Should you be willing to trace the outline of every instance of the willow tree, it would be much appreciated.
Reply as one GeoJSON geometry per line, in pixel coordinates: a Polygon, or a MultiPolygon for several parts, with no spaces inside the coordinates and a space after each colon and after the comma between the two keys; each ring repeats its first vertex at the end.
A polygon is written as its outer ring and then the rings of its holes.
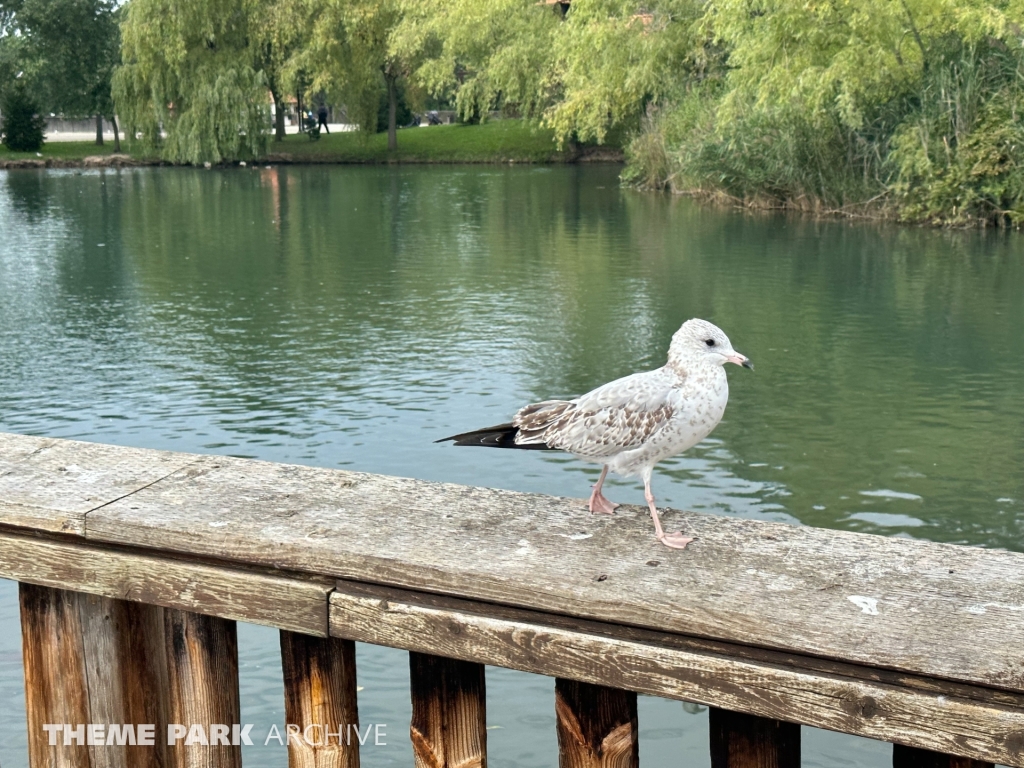
{"type": "Polygon", "coordinates": [[[397,112],[400,81],[409,77],[416,66],[419,51],[411,48],[399,48],[395,43],[395,31],[402,23],[411,4],[408,0],[315,0],[309,23],[308,43],[292,63],[292,69],[310,74],[309,91],[331,93],[346,105],[349,119],[367,131],[376,131],[381,94],[388,100],[388,149],[397,150],[397,112]]]}
{"type": "Polygon", "coordinates": [[[114,74],[114,98],[129,138],[140,132],[143,143],[172,162],[215,162],[260,154],[264,151],[269,120],[267,79],[259,64],[264,51],[258,23],[268,0],[131,0],[125,10],[122,51],[123,63],[114,74]]]}
{"type": "Polygon", "coordinates": [[[539,120],[553,129],[560,143],[587,140],[602,142],[613,127],[635,128],[645,105],[678,88],[681,79],[697,67],[695,26],[703,14],[703,4],[695,0],[574,0],[565,12],[559,3],[539,3],[534,0],[495,0],[486,4],[468,0],[408,0],[417,13],[406,13],[413,23],[401,28],[395,40],[421,46],[429,34],[441,42],[438,54],[424,59],[416,75],[434,95],[453,97],[464,120],[496,108],[539,120]]]}
{"type": "Polygon", "coordinates": [[[556,38],[551,64],[561,80],[559,96],[544,113],[544,121],[562,141],[572,138],[602,143],[612,128],[637,128],[643,110],[649,105],[658,105],[675,96],[691,81],[700,76],[705,65],[704,37],[697,26],[703,15],[704,4],[695,0],[579,0],[573,3],[556,38]]]}
{"type": "Polygon", "coordinates": [[[535,0],[493,0],[484,4],[467,0],[408,0],[408,9],[394,36],[394,45],[399,51],[421,52],[416,77],[429,92],[438,97],[453,99],[460,117],[465,120],[473,120],[500,106],[526,117],[539,117],[558,95],[559,75],[552,67],[552,54],[562,15],[535,0]]]}

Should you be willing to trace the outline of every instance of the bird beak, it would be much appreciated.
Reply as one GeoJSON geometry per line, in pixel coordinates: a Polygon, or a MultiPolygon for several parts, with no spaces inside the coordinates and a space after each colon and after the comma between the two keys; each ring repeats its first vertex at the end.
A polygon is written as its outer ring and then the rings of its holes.
{"type": "Polygon", "coordinates": [[[726,358],[727,362],[730,362],[752,370],[755,369],[750,359],[743,355],[738,353],[734,355],[726,358]]]}

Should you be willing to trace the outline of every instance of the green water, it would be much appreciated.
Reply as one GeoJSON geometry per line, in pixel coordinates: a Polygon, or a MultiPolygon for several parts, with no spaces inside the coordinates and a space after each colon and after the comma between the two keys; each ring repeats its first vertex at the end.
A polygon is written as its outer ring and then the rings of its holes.
{"type": "MultiPolygon", "coordinates": [[[[656,470],[653,488],[661,503],[716,513],[1020,550],[1024,518],[1024,238],[1013,234],[944,232],[736,213],[618,188],[614,167],[518,168],[261,168],[218,171],[0,172],[0,430],[158,448],[228,454],[583,497],[596,469],[557,454],[459,449],[431,442],[453,432],[502,421],[529,400],[576,395],[612,378],[662,364],[671,332],[692,315],[714,320],[756,364],[755,373],[730,367],[731,397],[725,419],[709,440],[656,470]]],[[[492,765],[542,767],[555,762],[551,683],[543,678],[489,669],[492,765]]],[[[388,724],[388,746],[365,750],[366,766],[409,765],[407,668],[400,652],[360,646],[361,720],[388,724]]],[[[706,717],[684,713],[677,702],[641,700],[641,755],[645,765],[706,765],[706,717]]],[[[9,703],[0,716],[0,765],[25,765],[22,685],[14,585],[0,582],[0,696],[9,703]]],[[[240,628],[244,716],[258,734],[282,718],[280,671],[273,631],[240,628]]],[[[888,759],[886,745],[806,730],[804,765],[883,765],[888,759]]],[[[285,766],[284,751],[270,746],[247,749],[247,766],[285,766]]],[[[615,501],[643,502],[639,485],[612,481],[607,493],[615,501]]]]}

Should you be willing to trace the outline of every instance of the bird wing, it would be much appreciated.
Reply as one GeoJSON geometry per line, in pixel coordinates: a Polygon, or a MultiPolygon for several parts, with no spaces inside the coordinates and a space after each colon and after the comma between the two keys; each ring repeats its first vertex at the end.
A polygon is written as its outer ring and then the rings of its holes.
{"type": "Polygon", "coordinates": [[[523,407],[514,418],[512,423],[520,429],[516,437],[516,444],[542,443],[577,455],[596,459],[609,457],[642,445],[667,423],[679,409],[678,384],[659,370],[625,377],[602,386],[573,401],[547,401],[523,407]]]}

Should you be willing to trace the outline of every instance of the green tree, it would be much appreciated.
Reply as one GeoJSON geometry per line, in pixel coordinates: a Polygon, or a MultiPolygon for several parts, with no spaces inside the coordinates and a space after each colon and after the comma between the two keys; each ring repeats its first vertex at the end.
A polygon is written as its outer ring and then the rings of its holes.
{"type": "Polygon", "coordinates": [[[574,0],[566,13],[559,4],[538,3],[534,0],[495,0],[486,4],[467,0],[409,0],[414,12],[408,12],[396,40],[399,45],[411,40],[411,47],[438,52],[423,58],[416,76],[433,95],[453,97],[463,120],[500,108],[509,113],[540,119],[555,131],[559,143],[587,140],[602,142],[613,127],[635,128],[646,104],[678,89],[681,78],[699,66],[693,52],[701,50],[692,42],[700,36],[695,27],[703,15],[703,6],[694,0],[574,0]]]}
{"type": "Polygon", "coordinates": [[[105,116],[113,124],[116,144],[120,149],[111,91],[111,75],[119,60],[120,46],[117,3],[113,0],[24,0],[16,13],[21,30],[28,40],[28,52],[35,60],[35,76],[50,110],[71,115],[94,114],[96,121],[96,143],[103,145],[102,120],[105,116]]]}
{"type": "Polygon", "coordinates": [[[0,125],[0,138],[5,146],[12,151],[27,152],[39,150],[43,145],[45,121],[38,115],[38,107],[27,93],[25,87],[21,85],[7,88],[0,102],[0,111],[3,115],[2,125],[0,125]]]}
{"type": "Polygon", "coordinates": [[[699,76],[705,64],[705,53],[697,24],[703,17],[704,5],[693,0],[577,0],[572,5],[556,38],[553,67],[560,79],[559,95],[544,113],[544,122],[554,130],[561,141],[573,138],[602,142],[613,127],[637,128],[645,105],[659,103],[677,94],[682,83],[699,76]]]}
{"type": "Polygon", "coordinates": [[[9,83],[16,78],[38,98],[46,110],[74,116],[95,114],[97,126],[97,143],[102,145],[102,120],[105,116],[114,125],[116,143],[118,135],[111,95],[111,74],[119,59],[120,48],[117,3],[113,0],[16,0],[5,2],[0,9],[0,74],[9,83]]]}
{"type": "Polygon", "coordinates": [[[693,37],[711,55],[707,66],[685,76],[673,103],[653,115],[631,147],[631,175],[658,184],[670,178],[675,189],[725,196],[745,203],[861,214],[870,213],[951,224],[1024,222],[1024,134],[1017,125],[1024,102],[1024,47],[1019,36],[1024,10],[1015,0],[847,0],[809,4],[783,0],[710,0],[693,37]]]}
{"type": "Polygon", "coordinates": [[[261,65],[266,37],[260,27],[267,0],[214,0],[179,2],[172,0],[133,0],[127,5],[123,27],[122,64],[114,74],[114,98],[129,136],[141,133],[144,144],[160,151],[164,158],[176,162],[216,162],[261,154],[265,150],[268,116],[268,79],[261,65]]]}
{"type": "Polygon", "coordinates": [[[252,31],[257,66],[264,74],[275,107],[274,133],[275,141],[283,141],[285,134],[286,91],[291,90],[300,90],[303,86],[304,77],[291,66],[299,54],[305,41],[303,36],[308,32],[310,10],[302,0],[273,0],[257,5],[253,18],[252,31]]]}
{"type": "Polygon", "coordinates": [[[527,117],[539,117],[557,95],[559,79],[553,68],[553,52],[562,17],[549,6],[538,5],[536,0],[493,0],[487,4],[466,0],[408,0],[407,11],[395,33],[393,43],[396,49],[417,60],[416,78],[428,92],[437,97],[453,99],[460,117],[468,121],[476,120],[491,110],[504,105],[508,111],[527,117]],[[420,53],[417,59],[408,53],[420,53]]]}
{"type": "Polygon", "coordinates": [[[397,121],[400,81],[409,77],[417,67],[420,51],[416,46],[398,44],[396,33],[411,8],[410,0],[328,0],[316,3],[316,10],[310,17],[309,44],[293,65],[311,74],[310,92],[324,92],[334,94],[347,108],[349,119],[369,131],[376,130],[381,91],[386,95],[388,147],[391,151],[397,150],[397,121]]]}

